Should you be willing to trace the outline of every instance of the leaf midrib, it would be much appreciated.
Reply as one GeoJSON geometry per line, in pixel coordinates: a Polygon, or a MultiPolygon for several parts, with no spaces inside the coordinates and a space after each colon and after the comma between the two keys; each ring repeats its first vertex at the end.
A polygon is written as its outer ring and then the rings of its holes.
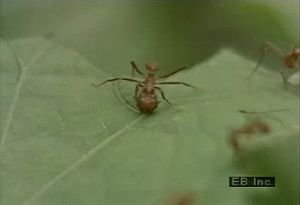
{"type": "Polygon", "coordinates": [[[37,53],[29,62],[26,66],[22,67],[21,59],[17,59],[19,58],[16,56],[18,64],[19,66],[20,64],[20,68],[19,68],[21,73],[16,86],[15,91],[12,102],[10,107],[5,121],[5,125],[1,136],[0,149],[0,154],[3,149],[3,147],[8,137],[8,133],[10,129],[14,115],[16,108],[16,107],[20,94],[23,84],[26,78],[26,75],[29,70],[38,60],[51,46],[51,45],[49,42],[47,45],[42,47],[37,53]]]}
{"type": "MultiPolygon", "coordinates": [[[[46,192],[61,179],[66,176],[72,171],[78,168],[83,163],[89,159],[98,151],[103,149],[109,145],[115,139],[128,129],[145,117],[144,115],[140,115],[140,116],[129,122],[123,127],[122,127],[115,132],[108,136],[105,140],[100,142],[93,148],[74,162],[45,184],[37,191],[30,197],[21,204],[26,205],[30,204],[35,201],[46,192]]],[[[21,73],[16,86],[12,102],[9,109],[5,122],[5,126],[1,137],[0,146],[0,154],[3,149],[5,143],[8,137],[8,135],[14,116],[20,94],[22,88],[28,72],[33,66],[48,49],[53,45],[50,40],[45,47],[45,45],[41,47],[37,53],[29,62],[26,66],[22,66],[21,60],[16,56],[17,61],[20,66],[21,73]]]]}
{"type": "Polygon", "coordinates": [[[55,184],[61,179],[66,176],[74,170],[80,167],[83,163],[91,158],[96,152],[101,150],[105,148],[123,133],[127,130],[129,129],[145,117],[144,115],[140,115],[140,116],[131,121],[121,128],[109,136],[104,140],[98,143],[95,147],[91,149],[85,154],[57,175],[44,185],[36,192],[24,202],[20,205],[30,205],[46,192],[55,184]]]}

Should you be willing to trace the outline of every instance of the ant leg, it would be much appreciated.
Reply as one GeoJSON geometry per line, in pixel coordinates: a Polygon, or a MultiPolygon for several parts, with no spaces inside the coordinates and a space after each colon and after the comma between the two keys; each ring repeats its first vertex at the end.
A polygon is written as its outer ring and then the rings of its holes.
{"type": "Polygon", "coordinates": [[[6,43],[9,47],[10,48],[13,55],[16,61],[17,69],[17,74],[16,79],[19,80],[20,80],[22,73],[23,72],[22,68],[21,64],[22,65],[21,61],[18,57],[15,50],[14,50],[9,42],[10,41],[5,41],[6,43]]]}
{"type": "Polygon", "coordinates": [[[263,47],[265,50],[269,50],[279,55],[279,57],[284,57],[285,55],[285,53],[279,48],[270,42],[266,41],[263,43],[263,47]]]}
{"type": "Polygon", "coordinates": [[[134,70],[135,71],[140,74],[140,75],[144,77],[144,75],[138,68],[134,61],[129,62],[131,63],[132,69],[132,76],[134,74],[134,70]]]}
{"type": "Polygon", "coordinates": [[[170,84],[169,85],[177,84],[184,85],[188,87],[191,87],[197,89],[197,87],[186,83],[184,82],[179,81],[176,81],[172,82],[159,82],[155,84],[166,85],[170,84]]]}
{"type": "Polygon", "coordinates": [[[177,69],[176,70],[165,75],[159,77],[158,79],[168,78],[169,77],[183,70],[188,68],[188,66],[186,65],[182,67],[177,69]]]}
{"type": "Polygon", "coordinates": [[[262,114],[267,113],[280,112],[288,110],[288,108],[284,108],[280,109],[276,109],[263,111],[251,111],[243,110],[239,110],[237,111],[243,114],[262,114]]]}
{"type": "Polygon", "coordinates": [[[268,52],[270,50],[278,54],[279,55],[281,56],[279,57],[284,57],[285,55],[282,50],[277,47],[271,43],[267,41],[265,42],[264,42],[262,46],[259,49],[259,53],[261,50],[261,54],[260,57],[256,66],[248,77],[249,80],[254,74],[260,66],[265,56],[266,52],[268,52]]]}
{"type": "Polygon", "coordinates": [[[136,113],[140,113],[139,112],[138,108],[127,99],[121,91],[120,88],[119,83],[117,83],[117,87],[116,87],[118,91],[119,92],[115,92],[116,95],[122,103],[124,103],[125,106],[130,109],[136,112],[136,113]]]}
{"type": "Polygon", "coordinates": [[[139,87],[143,87],[142,84],[136,84],[135,91],[135,97],[134,95],[135,101],[137,101],[138,97],[139,87]]]}
{"type": "Polygon", "coordinates": [[[167,100],[162,89],[161,88],[156,86],[155,89],[159,90],[162,98],[170,107],[172,104],[169,100],[167,100]]]}
{"type": "MultiPolygon", "coordinates": [[[[264,57],[265,57],[266,50],[263,46],[262,51],[260,57],[256,66],[252,71],[251,74],[246,78],[250,79],[254,74],[260,66],[264,57]]],[[[260,48],[259,50],[261,50],[260,48]]]]}
{"type": "Polygon", "coordinates": [[[286,76],[284,75],[284,71],[282,70],[280,70],[280,74],[283,80],[285,90],[286,89],[288,89],[288,82],[286,76]]]}
{"type": "Polygon", "coordinates": [[[139,83],[143,83],[140,81],[135,79],[120,77],[116,77],[118,78],[114,78],[106,80],[103,82],[99,84],[91,83],[93,86],[97,87],[101,86],[106,83],[114,81],[122,80],[132,82],[139,83]]]}

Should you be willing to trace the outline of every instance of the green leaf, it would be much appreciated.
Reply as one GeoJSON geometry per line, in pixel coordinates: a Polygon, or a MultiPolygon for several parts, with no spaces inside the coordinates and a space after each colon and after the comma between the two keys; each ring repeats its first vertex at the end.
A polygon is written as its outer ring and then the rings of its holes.
{"type": "Polygon", "coordinates": [[[279,74],[261,68],[251,79],[246,80],[255,63],[243,58],[229,50],[221,50],[211,60],[179,74],[167,80],[179,80],[198,86],[198,90],[182,86],[168,85],[162,86],[167,98],[177,106],[169,107],[161,103],[159,108],[150,116],[138,114],[130,109],[124,101],[132,101],[134,85],[125,82],[94,88],[91,83],[100,82],[111,76],[92,65],[76,52],[41,38],[30,38],[0,42],[1,93],[0,184],[0,202],[7,205],[88,204],[126,205],[139,204],[167,204],[168,199],[176,193],[194,193],[195,204],[228,204],[232,205],[255,204],[255,196],[259,195],[260,202],[268,202],[270,196],[274,195],[279,199],[272,204],[279,204],[295,197],[295,193],[279,195],[286,187],[285,181],[291,182],[286,186],[294,188],[297,182],[297,174],[286,174],[297,172],[297,146],[295,134],[299,130],[297,107],[298,97],[291,91],[285,90],[279,74]],[[232,128],[238,128],[249,120],[237,110],[260,111],[284,109],[284,111],[253,115],[271,125],[271,133],[262,137],[255,137],[243,144],[246,155],[241,156],[228,145],[228,138],[232,128]],[[248,175],[251,171],[259,175],[266,173],[275,175],[280,181],[277,188],[260,189],[228,188],[228,177],[234,175],[248,175]],[[263,156],[268,156],[261,159],[262,163],[257,163],[252,158],[259,159],[263,156]],[[20,61],[20,76],[17,61],[20,61]],[[287,146],[280,146],[282,140],[287,146]]]}

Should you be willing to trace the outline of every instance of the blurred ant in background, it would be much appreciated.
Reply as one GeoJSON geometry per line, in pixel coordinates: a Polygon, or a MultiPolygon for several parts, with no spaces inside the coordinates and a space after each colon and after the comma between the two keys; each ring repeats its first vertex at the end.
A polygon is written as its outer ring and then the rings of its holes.
{"type": "Polygon", "coordinates": [[[257,134],[267,134],[270,132],[270,128],[265,122],[258,120],[254,121],[252,121],[245,124],[239,128],[237,128],[232,130],[230,135],[229,142],[231,146],[235,151],[239,151],[240,149],[239,139],[243,137],[249,138],[254,135],[257,134]]]}
{"type": "Polygon", "coordinates": [[[176,194],[176,196],[173,196],[168,200],[170,205],[192,205],[194,201],[194,193],[190,193],[190,192],[188,193],[184,193],[176,194]]]}
{"type": "Polygon", "coordinates": [[[241,138],[245,137],[249,139],[252,136],[258,134],[268,134],[272,131],[271,130],[270,126],[265,122],[260,119],[260,115],[271,118],[281,124],[283,123],[275,117],[269,114],[272,113],[276,113],[286,111],[289,109],[288,108],[284,108],[280,109],[276,109],[264,111],[254,111],[238,110],[238,112],[246,116],[247,121],[245,124],[238,128],[234,129],[233,128],[229,137],[229,143],[232,148],[236,151],[240,151],[240,146],[239,142],[240,138],[241,138]]]}
{"type": "Polygon", "coordinates": [[[271,115],[268,114],[271,113],[275,113],[284,111],[288,110],[288,108],[285,108],[281,109],[277,109],[265,111],[253,111],[239,110],[237,111],[246,116],[247,121],[245,124],[238,128],[232,129],[232,130],[229,137],[229,143],[232,148],[237,152],[241,150],[240,144],[239,142],[240,138],[244,138],[245,137],[249,139],[252,136],[258,134],[263,134],[265,135],[270,133],[271,132],[271,128],[270,127],[267,123],[260,119],[259,115],[263,115],[271,118],[281,123],[280,121],[279,121],[271,115]]]}
{"type": "MultiPolygon", "coordinates": [[[[299,61],[300,51],[299,47],[295,47],[288,52],[286,53],[271,43],[267,41],[263,43],[263,44],[259,50],[261,50],[261,55],[258,62],[256,66],[251,73],[248,78],[251,78],[260,66],[265,56],[266,52],[270,51],[278,55],[282,60],[282,62],[285,68],[287,69],[294,70],[298,70],[299,68],[299,61]]],[[[287,86],[287,81],[288,81],[284,75],[284,72],[282,68],[280,71],[280,73],[284,82],[285,86],[287,86]]],[[[299,85],[299,70],[295,75],[297,75],[298,76],[292,78],[296,78],[298,77],[298,82],[295,82],[293,83],[299,85]]],[[[292,81],[297,81],[297,79],[295,80],[292,81]]],[[[292,76],[289,77],[292,77],[293,75],[292,76]]]]}

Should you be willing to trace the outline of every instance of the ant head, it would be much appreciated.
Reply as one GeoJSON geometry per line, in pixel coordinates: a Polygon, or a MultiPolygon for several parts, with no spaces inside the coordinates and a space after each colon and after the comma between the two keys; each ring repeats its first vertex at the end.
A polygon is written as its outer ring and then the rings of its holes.
{"type": "Polygon", "coordinates": [[[146,65],[146,69],[150,72],[156,72],[158,69],[158,65],[154,63],[147,63],[146,65]]]}

